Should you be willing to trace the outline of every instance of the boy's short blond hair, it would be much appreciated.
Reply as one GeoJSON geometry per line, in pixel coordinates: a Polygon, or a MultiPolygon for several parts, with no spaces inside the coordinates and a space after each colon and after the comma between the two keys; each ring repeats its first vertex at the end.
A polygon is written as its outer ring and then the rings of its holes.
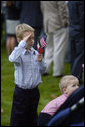
{"type": "Polygon", "coordinates": [[[65,75],[67,76],[63,76],[60,81],[59,86],[62,93],[63,93],[63,88],[68,88],[66,87],[72,84],[76,84],[79,85],[79,81],[78,78],[72,75],[65,75]]]}
{"type": "Polygon", "coordinates": [[[21,24],[20,24],[16,26],[16,37],[18,37],[22,39],[23,36],[25,32],[34,32],[34,28],[33,28],[30,26],[24,23],[23,23],[21,24]]]}

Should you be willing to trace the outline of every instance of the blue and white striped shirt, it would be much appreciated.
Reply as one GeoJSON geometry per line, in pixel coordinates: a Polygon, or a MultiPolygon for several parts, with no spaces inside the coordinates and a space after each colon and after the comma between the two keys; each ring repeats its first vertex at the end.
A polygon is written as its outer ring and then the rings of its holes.
{"type": "Polygon", "coordinates": [[[44,59],[40,62],[37,61],[38,53],[34,48],[31,48],[31,51],[26,50],[27,43],[23,40],[22,40],[16,48],[15,46],[15,48],[9,57],[9,61],[12,62],[14,62],[15,70],[15,74],[14,72],[15,78],[15,84],[16,84],[21,88],[26,89],[30,89],[34,88],[42,82],[41,77],[41,73],[44,72],[45,72],[46,68],[46,64],[44,60],[44,59]]]}

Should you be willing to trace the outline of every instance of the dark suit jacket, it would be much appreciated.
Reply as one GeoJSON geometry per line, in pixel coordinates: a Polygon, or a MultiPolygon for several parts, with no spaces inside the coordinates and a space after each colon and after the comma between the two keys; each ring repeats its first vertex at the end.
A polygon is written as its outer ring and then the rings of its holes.
{"type": "Polygon", "coordinates": [[[42,28],[43,24],[43,18],[40,7],[40,1],[16,1],[16,6],[19,10],[20,9],[21,12],[20,17],[20,22],[23,23],[29,24],[31,26],[35,28],[38,27],[38,28],[42,28]]]}
{"type": "Polygon", "coordinates": [[[69,27],[70,37],[72,37],[74,39],[79,40],[80,38],[80,40],[84,38],[84,1],[69,1],[68,4],[69,19],[69,27]]]}

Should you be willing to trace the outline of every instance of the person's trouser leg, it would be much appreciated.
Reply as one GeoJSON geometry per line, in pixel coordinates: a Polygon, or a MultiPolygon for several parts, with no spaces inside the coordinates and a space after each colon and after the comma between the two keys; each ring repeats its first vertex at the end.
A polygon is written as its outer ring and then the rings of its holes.
{"type": "Polygon", "coordinates": [[[80,41],[76,40],[73,42],[75,43],[71,42],[72,48],[74,44],[75,46],[75,50],[72,50],[72,55],[75,55],[75,58],[72,63],[71,74],[77,77],[78,78],[80,83],[82,83],[82,71],[83,73],[82,65],[84,62],[84,42],[79,40],[80,41]],[[74,53],[76,54],[73,54],[74,53]]]}
{"type": "Polygon", "coordinates": [[[37,49],[37,43],[38,43],[41,32],[41,28],[35,28],[34,37],[34,45],[33,47],[36,51],[37,49]]]}
{"type": "Polygon", "coordinates": [[[13,101],[11,115],[10,122],[10,126],[37,126],[37,120],[38,116],[37,113],[37,109],[39,101],[40,96],[39,91],[39,89],[37,88],[32,89],[24,90],[18,87],[15,87],[13,98],[13,101]]]}
{"type": "Polygon", "coordinates": [[[53,34],[51,33],[52,34],[47,34],[47,40],[48,44],[46,48],[45,49],[45,57],[44,55],[47,65],[46,73],[47,72],[49,72],[51,64],[53,60],[53,49],[54,51],[53,46],[53,34]]]}
{"type": "Polygon", "coordinates": [[[53,40],[54,40],[54,55],[53,59],[54,63],[53,72],[53,76],[58,76],[62,75],[63,71],[64,62],[66,50],[67,48],[68,43],[67,45],[68,41],[68,28],[63,28],[55,32],[53,40]]]}

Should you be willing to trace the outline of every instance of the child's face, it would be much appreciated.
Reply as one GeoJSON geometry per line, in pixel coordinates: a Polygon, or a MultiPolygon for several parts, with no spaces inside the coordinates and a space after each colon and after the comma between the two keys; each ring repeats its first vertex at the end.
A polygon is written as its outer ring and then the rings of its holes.
{"type": "Polygon", "coordinates": [[[23,39],[29,35],[31,36],[28,38],[26,42],[27,42],[28,45],[27,45],[27,49],[30,49],[31,47],[33,47],[34,44],[34,32],[25,32],[23,39]],[[31,34],[31,35],[30,34],[31,34]]]}
{"type": "Polygon", "coordinates": [[[66,87],[64,93],[69,94],[67,95],[71,95],[75,90],[79,88],[79,84],[73,83],[75,84],[70,84],[70,85],[66,87]]]}

